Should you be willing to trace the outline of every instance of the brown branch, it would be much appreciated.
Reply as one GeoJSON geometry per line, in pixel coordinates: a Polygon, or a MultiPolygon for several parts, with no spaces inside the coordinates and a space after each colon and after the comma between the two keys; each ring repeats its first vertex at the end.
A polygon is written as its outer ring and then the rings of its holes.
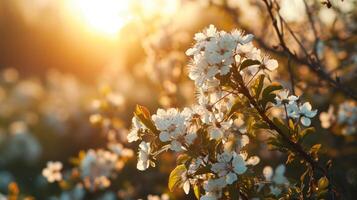
{"type": "Polygon", "coordinates": [[[279,40],[280,44],[280,45],[287,54],[291,57],[303,64],[307,65],[309,69],[317,75],[320,79],[324,80],[331,86],[337,89],[342,92],[347,96],[357,101],[357,95],[350,89],[345,86],[343,86],[337,81],[330,77],[323,69],[322,65],[315,59],[314,59],[309,55],[304,47],[293,32],[288,25],[280,15],[279,14],[279,19],[283,21],[290,33],[293,37],[296,42],[297,42],[304,53],[306,57],[304,59],[300,58],[289,49],[285,42],[284,35],[281,33],[277,24],[277,21],[273,13],[273,5],[271,1],[267,0],[263,0],[267,8],[267,10],[272,21],[273,27],[274,28],[279,40]]]}
{"type": "MultiPolygon", "coordinates": [[[[320,64],[322,63],[314,61],[309,55],[306,51],[306,58],[299,58],[296,54],[291,52],[289,48],[286,46],[285,41],[283,37],[279,36],[281,32],[277,26],[276,20],[271,10],[268,9],[270,15],[273,21],[273,26],[275,20],[275,26],[274,28],[278,35],[279,40],[284,51],[280,51],[277,49],[272,47],[264,42],[264,40],[260,38],[255,38],[255,40],[258,44],[260,46],[268,51],[279,55],[284,57],[287,56],[296,63],[301,65],[305,65],[322,80],[324,80],[331,87],[342,93],[346,96],[357,101],[357,96],[356,92],[339,83],[339,82],[330,77],[330,75],[322,69],[326,68],[320,64]]],[[[227,6],[223,5],[219,8],[223,9],[233,17],[234,23],[238,25],[243,29],[249,32],[253,32],[249,28],[239,23],[237,11],[227,6]]],[[[293,37],[296,37],[294,33],[293,37]]],[[[292,31],[290,28],[289,32],[292,31]]],[[[303,47],[301,43],[299,44],[303,47]]],[[[303,52],[304,50],[306,48],[303,48],[303,52]]],[[[285,22],[284,20],[285,24],[288,24],[285,22]]]]}
{"type": "Polygon", "coordinates": [[[306,13],[308,17],[310,25],[312,29],[313,34],[315,39],[313,46],[313,53],[317,60],[320,62],[317,51],[317,47],[319,40],[318,34],[317,31],[312,13],[310,10],[310,9],[306,1],[307,0],[303,0],[304,5],[305,7],[306,13]]]}
{"type": "Polygon", "coordinates": [[[266,112],[262,109],[251,95],[248,89],[242,82],[239,82],[239,87],[240,91],[244,96],[248,98],[249,101],[262,118],[268,125],[270,129],[275,130],[284,141],[286,142],[293,148],[294,152],[298,153],[306,162],[310,164],[313,169],[318,169],[322,171],[325,175],[327,173],[325,169],[319,166],[315,160],[306,152],[303,149],[299,144],[294,142],[286,135],[284,133],[280,128],[275,125],[265,113],[266,112]]]}
{"type": "Polygon", "coordinates": [[[276,125],[274,123],[266,114],[265,111],[258,103],[250,93],[248,88],[245,85],[241,76],[238,72],[236,72],[234,77],[238,77],[237,84],[238,92],[242,94],[247,98],[249,102],[254,108],[258,113],[263,120],[268,124],[269,128],[277,132],[277,133],[282,139],[285,142],[290,146],[290,150],[291,150],[303,159],[311,168],[313,172],[315,172],[320,171],[323,175],[323,176],[327,177],[331,185],[329,187],[333,197],[338,194],[337,193],[333,188],[330,176],[328,170],[320,165],[310,154],[306,152],[302,146],[298,143],[297,143],[290,139],[290,137],[288,136],[276,125]]]}

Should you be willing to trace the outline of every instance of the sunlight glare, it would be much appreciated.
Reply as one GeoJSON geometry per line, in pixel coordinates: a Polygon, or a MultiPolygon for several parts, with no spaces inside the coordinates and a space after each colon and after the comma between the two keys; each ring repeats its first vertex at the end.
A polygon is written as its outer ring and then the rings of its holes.
{"type": "Polygon", "coordinates": [[[115,36],[121,29],[131,18],[130,9],[130,0],[73,0],[73,6],[76,10],[76,15],[79,17],[95,31],[112,36],[115,36]]]}

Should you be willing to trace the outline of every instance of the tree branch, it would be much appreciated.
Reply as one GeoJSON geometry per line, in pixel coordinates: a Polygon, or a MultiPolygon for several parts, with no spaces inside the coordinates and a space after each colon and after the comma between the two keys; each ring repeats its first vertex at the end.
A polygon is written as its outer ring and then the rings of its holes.
{"type": "MultiPolygon", "coordinates": [[[[305,59],[301,58],[299,58],[296,54],[292,53],[290,49],[287,46],[284,39],[284,35],[281,33],[277,24],[277,21],[273,13],[273,6],[271,1],[267,0],[263,0],[267,8],[267,10],[272,21],[273,27],[274,28],[279,40],[280,44],[280,45],[287,54],[292,58],[293,58],[301,63],[307,65],[311,71],[315,73],[320,79],[324,80],[331,86],[337,89],[342,92],[347,96],[357,101],[357,95],[354,91],[350,89],[345,86],[343,86],[337,81],[330,77],[323,69],[322,65],[318,61],[314,59],[309,55],[304,47],[301,43],[297,38],[294,33],[290,28],[291,27],[287,26],[288,30],[295,40],[299,45],[304,52],[305,56],[306,56],[305,59]]],[[[280,20],[283,20],[283,19],[279,14],[280,20]]],[[[284,21],[284,24],[286,25],[288,24],[284,21]]]]}

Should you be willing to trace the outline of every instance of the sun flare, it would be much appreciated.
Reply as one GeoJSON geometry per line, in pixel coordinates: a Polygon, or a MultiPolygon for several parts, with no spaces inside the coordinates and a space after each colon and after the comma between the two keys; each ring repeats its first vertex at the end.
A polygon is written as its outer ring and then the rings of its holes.
{"type": "Polygon", "coordinates": [[[72,6],[75,10],[75,15],[81,19],[85,23],[95,31],[105,34],[114,36],[118,33],[125,24],[129,21],[131,17],[130,8],[130,0],[72,0],[72,6]]]}

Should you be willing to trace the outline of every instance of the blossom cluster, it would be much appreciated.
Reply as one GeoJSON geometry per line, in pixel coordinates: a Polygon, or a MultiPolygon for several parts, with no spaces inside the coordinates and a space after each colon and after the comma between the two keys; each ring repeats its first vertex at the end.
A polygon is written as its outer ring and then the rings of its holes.
{"type": "Polygon", "coordinates": [[[287,90],[283,90],[279,92],[275,98],[276,104],[274,104],[278,107],[283,107],[285,111],[286,115],[286,117],[291,119],[300,120],[301,124],[305,126],[310,126],[311,124],[311,118],[315,117],[317,113],[317,110],[312,110],[312,105],[308,102],[301,104],[298,103],[299,97],[292,95],[289,96],[289,91],[287,90]]]}
{"type": "MultiPolygon", "coordinates": [[[[231,32],[219,31],[212,25],[202,32],[195,35],[196,44],[185,53],[193,58],[189,68],[189,76],[195,83],[197,91],[197,104],[183,109],[170,108],[166,110],[160,109],[152,116],[144,106],[137,106],[132,122],[132,128],[127,137],[129,142],[139,142],[137,169],[145,170],[151,166],[155,167],[155,160],[160,153],[170,150],[180,154],[178,158],[180,164],[171,173],[170,177],[180,176],[179,181],[170,179],[169,186],[182,188],[188,194],[191,188],[201,188],[205,191],[197,196],[200,200],[219,199],[226,195],[228,188],[233,187],[238,181],[243,181],[260,161],[258,156],[248,156],[247,148],[249,143],[250,129],[249,119],[257,117],[250,106],[246,106],[245,96],[238,91],[234,91],[237,77],[247,88],[259,81],[264,85],[264,76],[270,81],[270,73],[278,68],[277,61],[262,53],[252,43],[253,35],[244,35],[242,31],[235,30],[231,32]]],[[[273,95],[269,105],[279,108],[285,108],[288,118],[299,121],[305,126],[309,126],[313,117],[317,114],[317,110],[312,110],[311,104],[307,102],[300,105],[298,96],[290,95],[287,90],[282,90],[278,93],[273,95]]],[[[266,173],[265,179],[269,181],[273,178],[277,183],[269,188],[278,196],[282,191],[277,185],[288,185],[287,179],[282,179],[285,169],[281,167],[276,170],[275,175],[266,173]]],[[[260,104],[265,107],[266,103],[260,104]]]]}
{"type": "Polygon", "coordinates": [[[248,167],[259,163],[259,158],[255,156],[249,158],[246,152],[241,149],[250,141],[246,135],[234,136],[236,127],[232,120],[225,121],[225,117],[208,110],[203,105],[197,105],[191,108],[186,108],[181,111],[173,108],[166,110],[159,109],[150,119],[153,126],[154,130],[150,130],[145,124],[138,119],[140,116],[133,117],[133,127],[128,137],[128,141],[132,142],[140,140],[137,168],[140,170],[145,170],[151,166],[155,166],[155,157],[162,152],[169,150],[183,154],[195,151],[199,151],[200,156],[193,159],[188,165],[187,170],[183,173],[186,178],[182,182],[182,186],[187,194],[190,189],[190,184],[195,184],[200,180],[205,182],[204,187],[207,193],[202,199],[213,195],[213,196],[220,199],[220,194],[211,192],[218,187],[222,186],[221,189],[228,185],[232,184],[238,180],[238,176],[245,173],[248,167]],[[208,149],[198,149],[199,145],[203,145],[211,141],[216,142],[221,142],[223,146],[215,160],[210,160],[211,155],[209,154],[208,149]],[[199,169],[208,167],[218,177],[214,178],[203,174],[195,175],[199,169]],[[149,135],[154,136],[150,141],[140,141],[149,135]],[[202,132],[202,127],[206,127],[207,134],[205,137],[202,132]],[[222,180],[222,184],[218,186],[218,180],[222,180]],[[158,135],[150,135],[157,131],[158,135]],[[160,143],[159,147],[155,143],[160,143]],[[215,183],[216,186],[210,186],[215,183]],[[234,146],[233,150],[230,146],[234,146]]]}
{"type": "Polygon", "coordinates": [[[80,161],[79,167],[79,171],[84,183],[85,187],[93,191],[97,189],[101,189],[109,187],[111,183],[110,178],[116,175],[114,172],[122,169],[124,165],[124,158],[131,157],[132,153],[130,149],[125,149],[122,145],[118,144],[113,151],[101,150],[103,149],[95,150],[88,150],[80,161]]]}
{"type": "MultiPolygon", "coordinates": [[[[61,198],[69,197],[75,199],[83,199],[87,192],[92,193],[109,188],[112,184],[112,180],[114,180],[118,177],[118,173],[124,168],[128,160],[132,158],[133,152],[131,149],[124,147],[123,135],[126,135],[127,131],[124,127],[119,115],[117,115],[122,109],[125,102],[123,96],[117,93],[112,91],[110,87],[104,86],[100,88],[100,97],[92,101],[91,108],[91,114],[89,120],[93,125],[99,127],[105,134],[107,141],[106,148],[90,149],[86,151],[81,151],[77,157],[71,159],[71,163],[75,165],[72,169],[62,170],[62,164],[57,162],[55,164],[49,163],[47,167],[43,171],[43,176],[51,183],[58,181],[60,186],[64,188],[67,184],[66,191],[63,191],[60,197],[61,198]],[[69,184],[71,190],[67,190],[69,184]]],[[[101,198],[106,199],[116,199],[116,194],[109,192],[105,192],[101,198]]]]}

